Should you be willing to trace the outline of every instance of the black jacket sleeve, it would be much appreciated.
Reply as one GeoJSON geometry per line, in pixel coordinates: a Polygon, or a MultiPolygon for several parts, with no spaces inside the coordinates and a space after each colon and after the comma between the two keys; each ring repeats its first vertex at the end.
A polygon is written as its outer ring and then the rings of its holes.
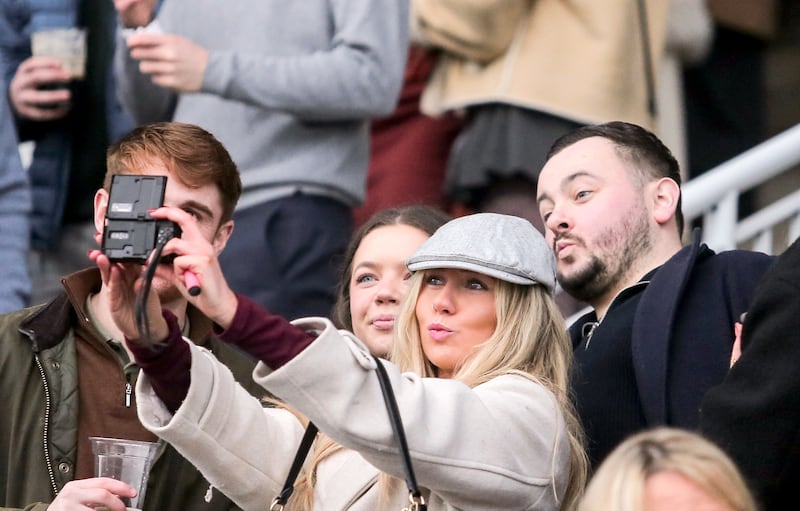
{"type": "Polygon", "coordinates": [[[765,510],[785,509],[785,502],[796,502],[796,492],[800,484],[800,239],[781,256],[776,264],[761,281],[743,325],[741,356],[722,383],[708,392],[701,405],[701,430],[724,449],[739,466],[765,510]]]}

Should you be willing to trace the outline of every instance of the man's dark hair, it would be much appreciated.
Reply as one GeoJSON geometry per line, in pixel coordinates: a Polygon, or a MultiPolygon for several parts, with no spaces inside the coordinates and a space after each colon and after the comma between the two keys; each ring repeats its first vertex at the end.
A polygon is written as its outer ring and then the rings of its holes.
{"type": "MultiPolygon", "coordinates": [[[[548,160],[565,148],[587,138],[600,137],[607,139],[613,143],[620,158],[629,163],[638,171],[639,177],[643,183],[652,180],[657,180],[665,177],[674,180],[680,188],[681,178],[679,165],[672,153],[655,134],[637,125],[619,121],[615,121],[602,124],[583,126],[557,139],[551,147],[547,155],[548,160]]],[[[684,222],[682,211],[682,196],[679,196],[675,214],[679,235],[683,232],[684,222]]]]}

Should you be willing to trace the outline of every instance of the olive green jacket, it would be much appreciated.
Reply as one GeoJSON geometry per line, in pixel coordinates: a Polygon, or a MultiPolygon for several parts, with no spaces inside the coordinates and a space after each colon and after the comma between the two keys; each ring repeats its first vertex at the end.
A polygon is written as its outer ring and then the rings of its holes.
{"type": "MultiPolygon", "coordinates": [[[[17,509],[44,511],[57,493],[73,476],[77,451],[78,397],[78,380],[75,339],[72,327],[75,321],[87,319],[81,310],[89,289],[100,289],[99,271],[85,270],[64,279],[67,291],[49,303],[0,316],[0,401],[2,408],[0,415],[0,510],[17,509]]],[[[170,446],[162,444],[150,476],[144,507],[144,511],[226,511],[239,509],[204,479],[202,475],[170,446]]],[[[263,395],[263,390],[252,381],[253,360],[211,335],[211,322],[195,309],[189,308],[191,335],[204,331],[203,341],[197,343],[213,351],[255,395],[263,395]]]]}

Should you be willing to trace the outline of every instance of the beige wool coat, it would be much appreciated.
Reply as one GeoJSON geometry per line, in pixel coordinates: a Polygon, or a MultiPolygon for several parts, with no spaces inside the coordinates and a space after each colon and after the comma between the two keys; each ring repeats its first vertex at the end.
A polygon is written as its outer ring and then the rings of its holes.
{"type": "MultiPolygon", "coordinates": [[[[652,128],[654,121],[648,111],[644,54],[636,0],[412,0],[412,37],[416,42],[444,50],[422,98],[422,111],[431,115],[487,102],[501,102],[538,110],[583,123],[594,123],[621,120],[652,128]]],[[[665,39],[669,2],[665,0],[645,0],[653,74],[656,82],[665,39]]]]}
{"type": "MultiPolygon", "coordinates": [[[[453,510],[558,510],[555,494],[563,495],[569,472],[569,444],[564,421],[552,393],[530,379],[515,375],[501,376],[472,389],[456,381],[400,373],[394,365],[384,362],[395,392],[406,431],[418,483],[423,487],[430,511],[453,510]]],[[[402,469],[374,369],[374,360],[364,345],[348,333],[338,331],[325,319],[304,319],[294,323],[320,336],[293,360],[274,372],[262,364],[254,372],[257,381],[313,420],[321,430],[346,448],[319,464],[314,510],[398,511],[409,504],[402,469]],[[381,501],[382,488],[376,482],[381,470],[400,479],[389,491],[389,502],[381,501]]],[[[174,415],[168,412],[153,392],[146,377],[140,378],[136,391],[141,423],[181,451],[213,485],[245,509],[264,511],[282,486],[304,430],[295,416],[283,409],[265,408],[236,385],[229,372],[208,352],[192,344],[191,385],[186,399],[174,415]]]]}

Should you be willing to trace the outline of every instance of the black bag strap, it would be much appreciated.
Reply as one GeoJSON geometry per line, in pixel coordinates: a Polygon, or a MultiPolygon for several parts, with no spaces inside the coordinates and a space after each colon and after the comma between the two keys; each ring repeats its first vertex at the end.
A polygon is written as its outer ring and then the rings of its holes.
{"type": "MultiPolygon", "coordinates": [[[[396,400],[386,370],[376,357],[376,371],[394,435],[398,442],[404,469],[406,483],[408,487],[410,505],[401,511],[427,511],[427,506],[417,484],[402,422],[396,400]]],[[[281,492],[272,502],[269,511],[282,511],[294,490],[294,483],[300,471],[318,431],[317,427],[313,423],[309,422],[294,459],[288,475],[281,492]]]]}
{"type": "Polygon", "coordinates": [[[288,501],[294,490],[294,483],[300,471],[318,431],[317,427],[311,422],[309,422],[294,459],[291,466],[289,473],[282,489],[278,496],[273,500],[269,509],[271,511],[282,511],[288,501]]]}
{"type": "Polygon", "coordinates": [[[379,359],[375,358],[377,366],[376,370],[393,431],[399,445],[401,458],[403,463],[406,483],[409,491],[409,496],[410,506],[402,511],[425,511],[427,506],[422,496],[417,484],[409,451],[402,421],[394,394],[386,371],[379,359]]]}

